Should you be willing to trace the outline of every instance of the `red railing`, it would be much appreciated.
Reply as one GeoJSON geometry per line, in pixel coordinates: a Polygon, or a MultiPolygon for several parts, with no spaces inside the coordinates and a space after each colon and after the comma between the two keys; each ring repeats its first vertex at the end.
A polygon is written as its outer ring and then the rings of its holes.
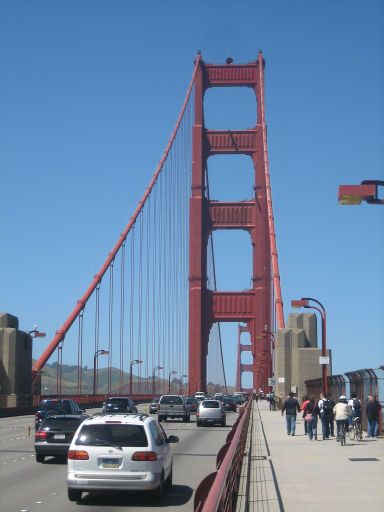
{"type": "Polygon", "coordinates": [[[252,400],[249,400],[245,408],[240,409],[240,415],[227,437],[226,442],[220,450],[216,459],[216,471],[210,474],[201,481],[196,491],[194,502],[194,512],[231,512],[234,508],[237,495],[245,448],[247,437],[250,414],[252,406],[252,400]]]}

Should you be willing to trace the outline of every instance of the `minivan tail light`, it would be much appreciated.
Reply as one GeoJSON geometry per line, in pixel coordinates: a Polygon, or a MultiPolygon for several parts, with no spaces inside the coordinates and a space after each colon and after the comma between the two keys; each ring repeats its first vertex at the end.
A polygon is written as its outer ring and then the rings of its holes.
{"type": "Polygon", "coordinates": [[[37,441],[41,440],[45,440],[47,437],[47,432],[45,431],[39,431],[35,433],[35,440],[37,441]]]}
{"type": "Polygon", "coordinates": [[[68,455],[68,460],[89,460],[89,455],[87,451],[83,450],[69,450],[68,455]]]}
{"type": "Polygon", "coordinates": [[[156,461],[158,460],[156,452],[150,451],[138,451],[133,453],[132,458],[133,461],[156,461]]]}

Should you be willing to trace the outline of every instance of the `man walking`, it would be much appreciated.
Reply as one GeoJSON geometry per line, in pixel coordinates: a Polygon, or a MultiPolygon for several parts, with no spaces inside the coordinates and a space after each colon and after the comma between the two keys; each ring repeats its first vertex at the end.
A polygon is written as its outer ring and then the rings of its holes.
{"type": "Polygon", "coordinates": [[[371,438],[378,437],[378,423],[381,406],[374,396],[370,395],[368,398],[368,402],[366,406],[366,414],[368,422],[368,427],[367,438],[371,438]]]}
{"type": "Polygon", "coordinates": [[[318,404],[320,413],[320,417],[322,425],[322,432],[323,440],[329,439],[330,435],[330,419],[333,414],[333,407],[326,394],[325,397],[321,392],[320,397],[318,404]]]}
{"type": "Polygon", "coordinates": [[[291,390],[289,393],[289,397],[284,401],[282,411],[282,416],[286,411],[286,418],[287,434],[290,435],[295,436],[296,418],[297,412],[300,412],[300,406],[298,400],[294,398],[294,394],[291,390]]]}

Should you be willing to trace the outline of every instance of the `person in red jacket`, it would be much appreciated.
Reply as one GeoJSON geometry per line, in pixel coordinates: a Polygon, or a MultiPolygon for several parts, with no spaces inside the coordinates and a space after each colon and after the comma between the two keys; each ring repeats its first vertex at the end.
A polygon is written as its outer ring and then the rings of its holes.
{"type": "MultiPolygon", "coordinates": [[[[303,399],[300,410],[303,412],[302,418],[304,419],[305,413],[304,414],[305,409],[309,402],[309,400],[307,396],[304,396],[303,399]]],[[[307,422],[304,421],[304,425],[305,435],[308,435],[308,426],[307,422]]]]}

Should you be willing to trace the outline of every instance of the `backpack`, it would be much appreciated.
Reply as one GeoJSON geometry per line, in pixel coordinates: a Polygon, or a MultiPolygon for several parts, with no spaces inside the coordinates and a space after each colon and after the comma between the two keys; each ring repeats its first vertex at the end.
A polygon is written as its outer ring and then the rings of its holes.
{"type": "Polygon", "coordinates": [[[333,411],[333,409],[331,401],[327,399],[323,399],[322,408],[323,411],[326,416],[329,417],[332,415],[333,411]]]}
{"type": "Polygon", "coordinates": [[[353,404],[352,406],[353,410],[357,417],[361,415],[361,406],[360,401],[356,398],[353,399],[353,404]]]}

